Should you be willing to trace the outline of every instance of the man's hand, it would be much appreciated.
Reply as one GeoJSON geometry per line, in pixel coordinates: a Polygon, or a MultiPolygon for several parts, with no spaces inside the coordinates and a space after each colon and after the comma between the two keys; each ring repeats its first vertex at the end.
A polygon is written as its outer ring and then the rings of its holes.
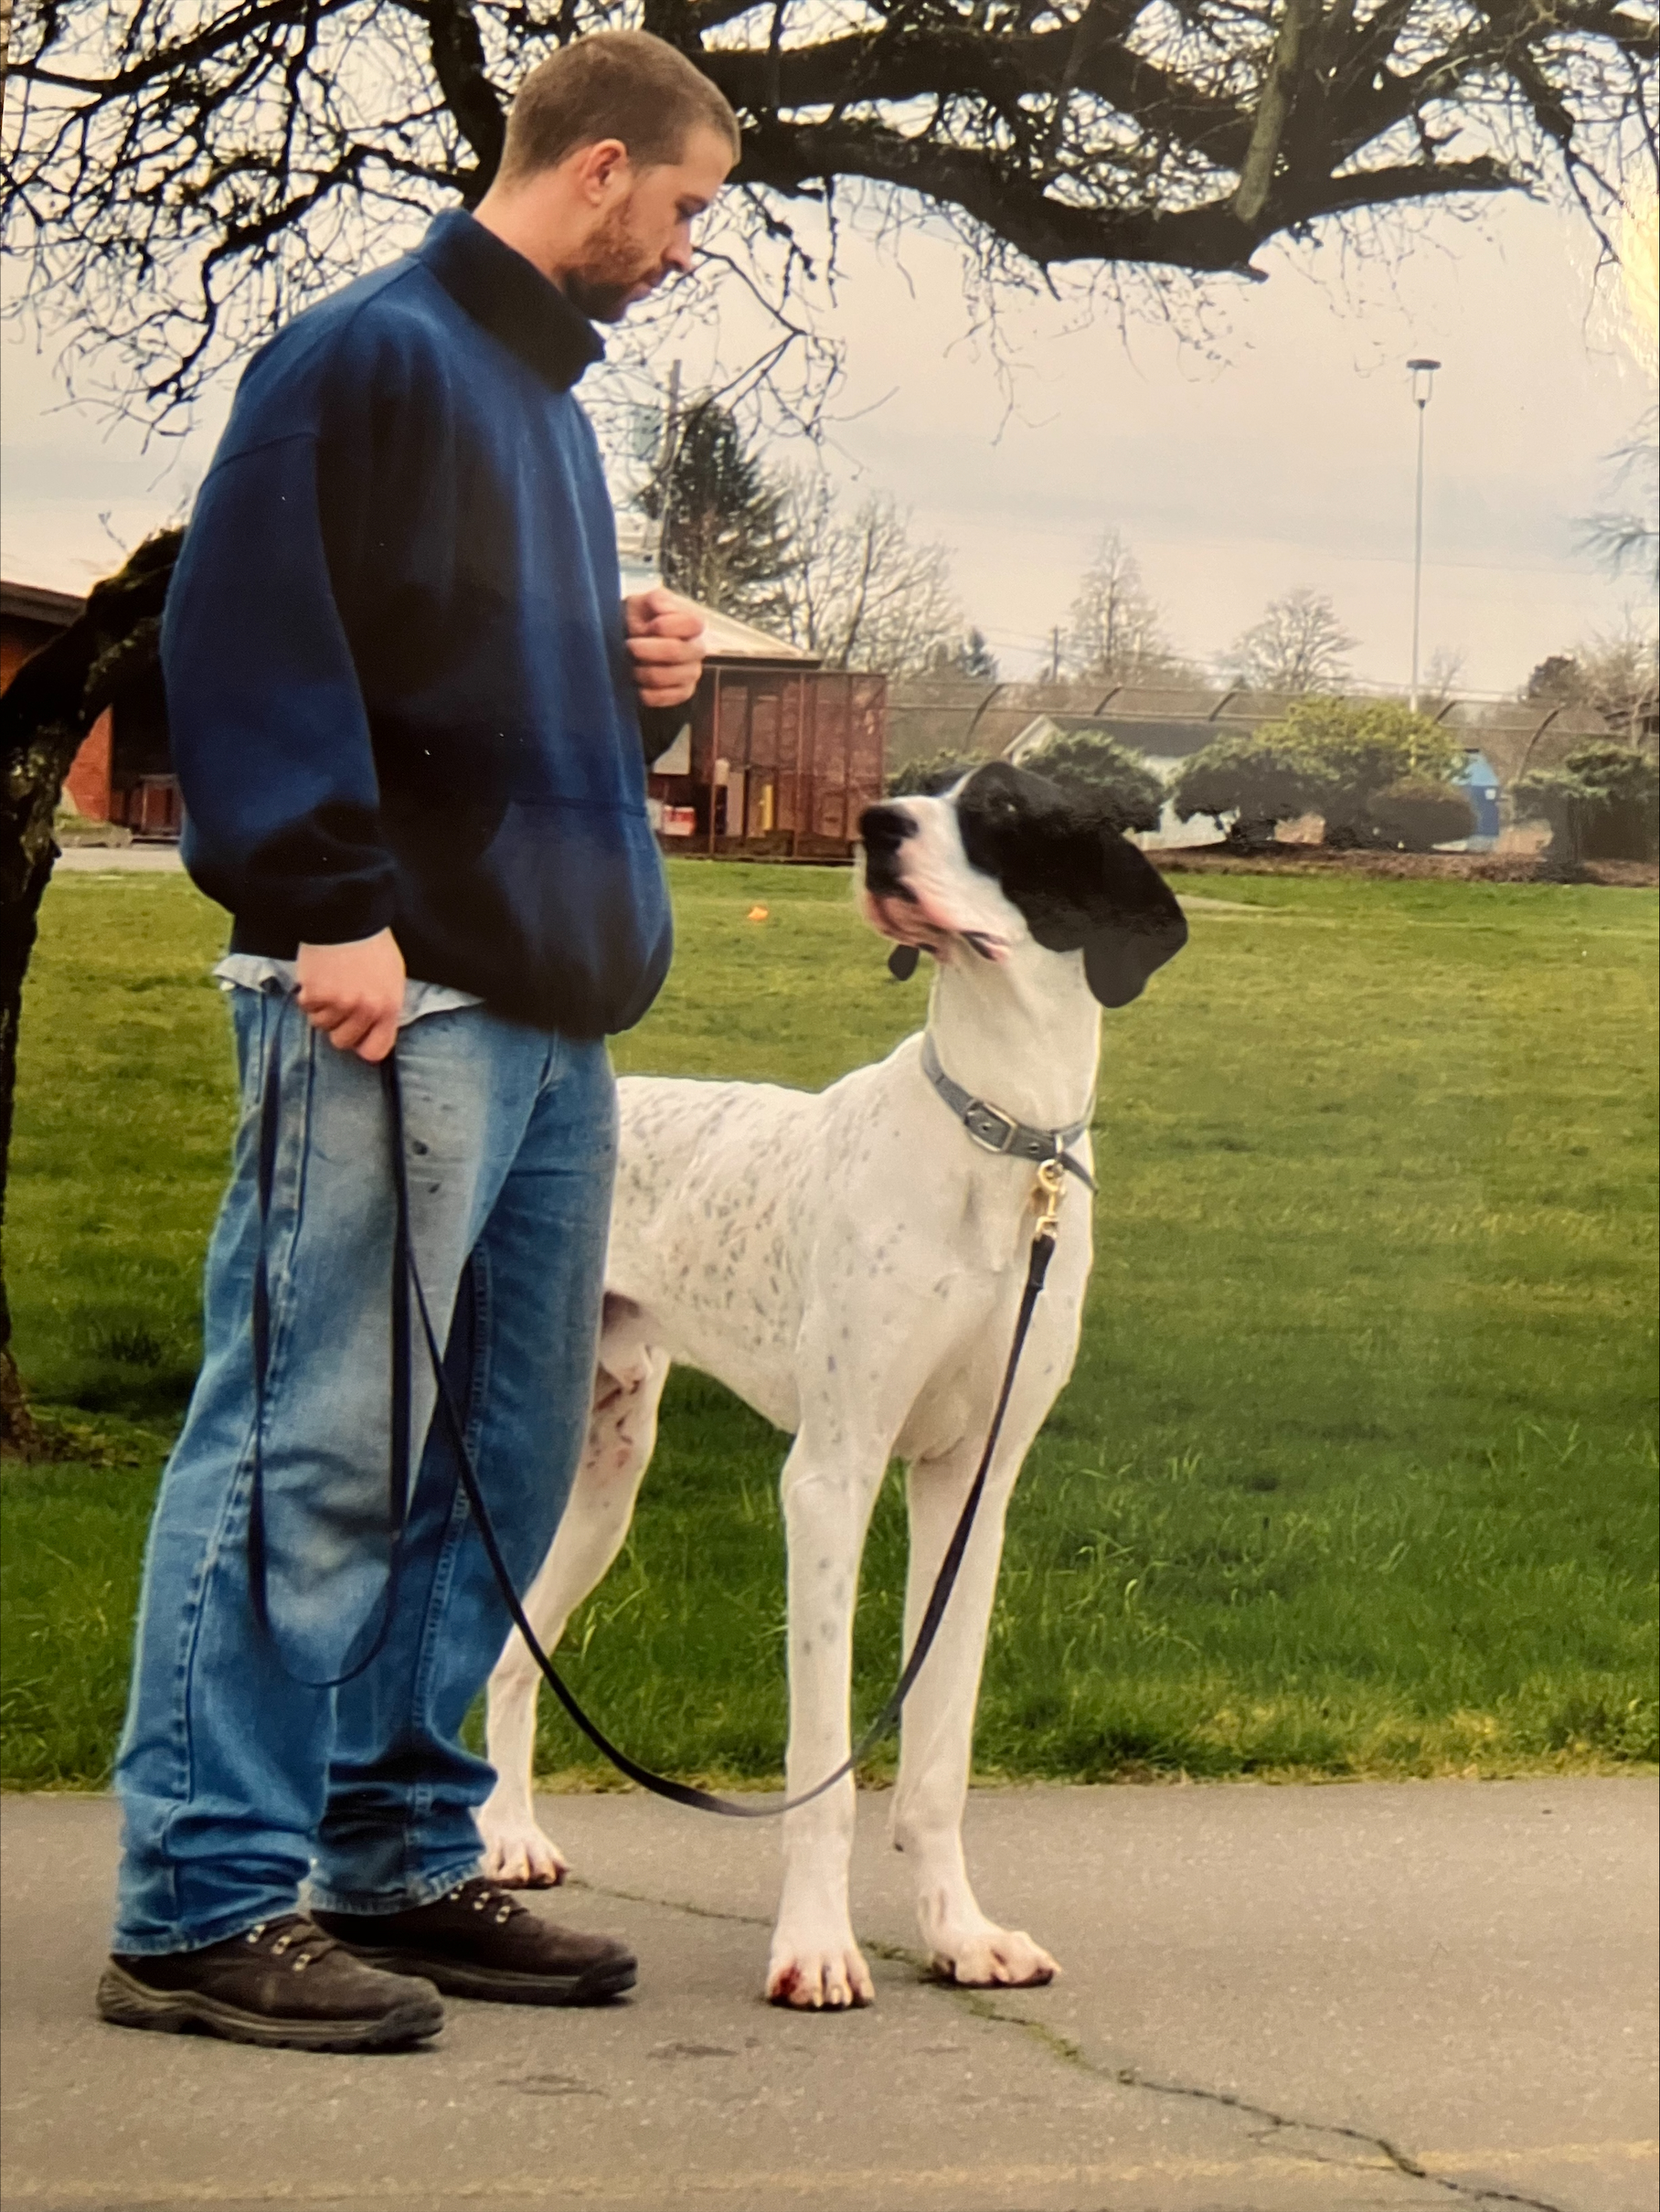
{"type": "Polygon", "coordinates": [[[624,602],[627,644],[640,702],[650,707],[674,707],[693,697],[701,675],[705,652],[703,622],[687,603],[662,587],[627,598],[624,602]]]}
{"type": "Polygon", "coordinates": [[[352,1051],[369,1063],[383,1061],[395,1044],[403,1000],[406,972],[403,957],[389,928],[367,940],[337,944],[301,944],[297,958],[298,1002],[313,1026],[323,1031],[336,1048],[352,1051]]]}

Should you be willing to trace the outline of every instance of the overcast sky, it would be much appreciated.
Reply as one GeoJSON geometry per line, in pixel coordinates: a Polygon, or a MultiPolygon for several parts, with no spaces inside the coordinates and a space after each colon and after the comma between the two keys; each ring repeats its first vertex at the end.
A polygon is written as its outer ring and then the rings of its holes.
{"type": "MultiPolygon", "coordinates": [[[[1507,692],[1547,654],[1651,614],[1638,583],[1612,584],[1578,545],[1584,516],[1617,500],[1607,461],[1652,401],[1653,367],[1640,362],[1617,282],[1596,284],[1589,233],[1565,214],[1516,202],[1471,226],[1438,216],[1392,268],[1342,266],[1335,251],[1290,249],[1260,257],[1268,282],[1228,286],[1215,296],[1209,349],[1144,319],[1124,335],[1105,310],[1079,330],[1077,312],[1023,304],[1005,323],[1016,359],[1015,413],[990,356],[971,339],[955,250],[921,230],[906,239],[903,269],[857,238],[846,249],[835,325],[849,352],[837,466],[913,508],[918,533],[946,541],[967,617],[984,628],[1010,675],[1037,667],[1102,529],[1118,526],[1137,554],[1178,646],[1202,660],[1222,650],[1273,595],[1301,585],[1329,594],[1358,644],[1354,671],[1372,682],[1404,684],[1409,675],[1414,424],[1404,360],[1421,352],[1442,360],[1430,414],[1423,651],[1462,650],[1467,687],[1507,692]]],[[[218,395],[188,438],[144,445],[136,431],[62,404],[52,365],[13,332],[4,348],[3,561],[7,578],[80,590],[150,528],[178,512],[205,468],[229,396],[218,395]]]]}

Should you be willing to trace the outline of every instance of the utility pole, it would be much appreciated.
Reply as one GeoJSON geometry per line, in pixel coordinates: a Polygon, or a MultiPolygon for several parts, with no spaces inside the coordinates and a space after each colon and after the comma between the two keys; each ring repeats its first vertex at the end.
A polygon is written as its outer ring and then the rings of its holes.
{"type": "Polygon", "coordinates": [[[1049,673],[1049,681],[1053,683],[1059,681],[1060,660],[1060,647],[1061,633],[1059,625],[1052,628],[1050,640],[1051,649],[1049,673]]]}
{"type": "Polygon", "coordinates": [[[658,488],[659,506],[654,555],[659,579],[662,573],[662,555],[665,536],[678,437],[682,383],[682,362],[676,358],[670,366],[667,399],[658,456],[654,471],[658,488]]]}
{"type": "Polygon", "coordinates": [[[1433,359],[1417,356],[1406,363],[1412,377],[1412,397],[1418,414],[1410,680],[1410,708],[1416,714],[1420,704],[1421,581],[1423,527],[1425,437],[1425,419],[1435,373],[1442,364],[1433,359]]]}

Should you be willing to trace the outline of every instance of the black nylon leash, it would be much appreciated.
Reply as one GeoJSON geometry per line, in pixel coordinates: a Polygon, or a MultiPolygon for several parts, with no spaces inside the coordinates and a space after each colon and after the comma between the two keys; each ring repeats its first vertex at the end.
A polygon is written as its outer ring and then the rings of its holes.
{"type": "MultiPolygon", "coordinates": [[[[614,1744],[582,1707],[535,1634],[504,1559],[469,1451],[412,1253],[409,1254],[409,1276],[438,1387],[441,1405],[456,1452],[460,1482],[512,1619],[537,1667],[573,1723],[619,1771],[647,1791],[684,1806],[736,1819],[772,1819],[811,1803],[849,1775],[896,1719],[935,1641],[966,1551],[1029,1327],[1054,1250],[1056,1229],[1052,1197],[1033,1240],[1013,1343],[981,1461],[941,1565],[912,1651],[887,1703],[843,1762],[814,1787],[773,1806],[749,1805],[654,1773],[614,1744]]],[[[405,1164],[399,1153],[394,1169],[400,1183],[406,1178],[405,1164]]]]}
{"type": "MultiPolygon", "coordinates": [[[[573,1723],[618,1771],[650,1792],[691,1809],[743,1820],[777,1818],[818,1798],[849,1775],[898,1718],[938,1635],[968,1547],[1022,1356],[1055,1246],[1063,1167],[1083,1174],[1070,1160],[1047,1159],[1038,1169],[1045,1201],[1032,1241],[1012,1344],[979,1464],[941,1563],[914,1643],[887,1702],[842,1763],[813,1787],[777,1804],[756,1807],[654,1773],[616,1745],[583,1708],[534,1632],[504,1557],[474,1465],[413,1253],[400,1084],[395,1049],[380,1064],[390,1143],[395,1209],[392,1292],[392,1438],[388,1483],[389,1560],[381,1622],[366,1656],[338,1676],[303,1686],[329,1689],[354,1680],[378,1656],[389,1632],[410,1503],[410,1293],[456,1458],[458,1480],[511,1618],[543,1677],[573,1723]]],[[[259,1182],[261,1233],[253,1296],[256,1410],[248,1546],[254,1612],[261,1629],[275,1645],[268,1608],[262,1493],[263,1398],[270,1356],[270,1303],[265,1247],[276,1152],[280,1093],[274,1046],[261,1104],[259,1182]]]]}

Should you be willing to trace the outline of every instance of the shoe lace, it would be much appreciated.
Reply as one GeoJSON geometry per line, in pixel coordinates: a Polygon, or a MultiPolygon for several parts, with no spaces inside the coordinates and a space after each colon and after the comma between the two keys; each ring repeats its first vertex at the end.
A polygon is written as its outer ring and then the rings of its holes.
{"type": "Polygon", "coordinates": [[[273,1959],[287,1959],[292,1971],[301,1973],[325,1953],[341,1947],[338,1941],[304,1916],[293,1913],[268,1922],[261,1922],[246,1931],[241,1941],[249,1947],[263,1951],[273,1959]]]}
{"type": "Polygon", "coordinates": [[[446,1901],[465,1904],[471,1910],[482,1913],[490,1911],[496,1926],[504,1925],[515,1916],[525,1914],[528,1909],[508,1892],[482,1878],[474,1877],[458,1885],[446,1895],[446,1901]]]}

